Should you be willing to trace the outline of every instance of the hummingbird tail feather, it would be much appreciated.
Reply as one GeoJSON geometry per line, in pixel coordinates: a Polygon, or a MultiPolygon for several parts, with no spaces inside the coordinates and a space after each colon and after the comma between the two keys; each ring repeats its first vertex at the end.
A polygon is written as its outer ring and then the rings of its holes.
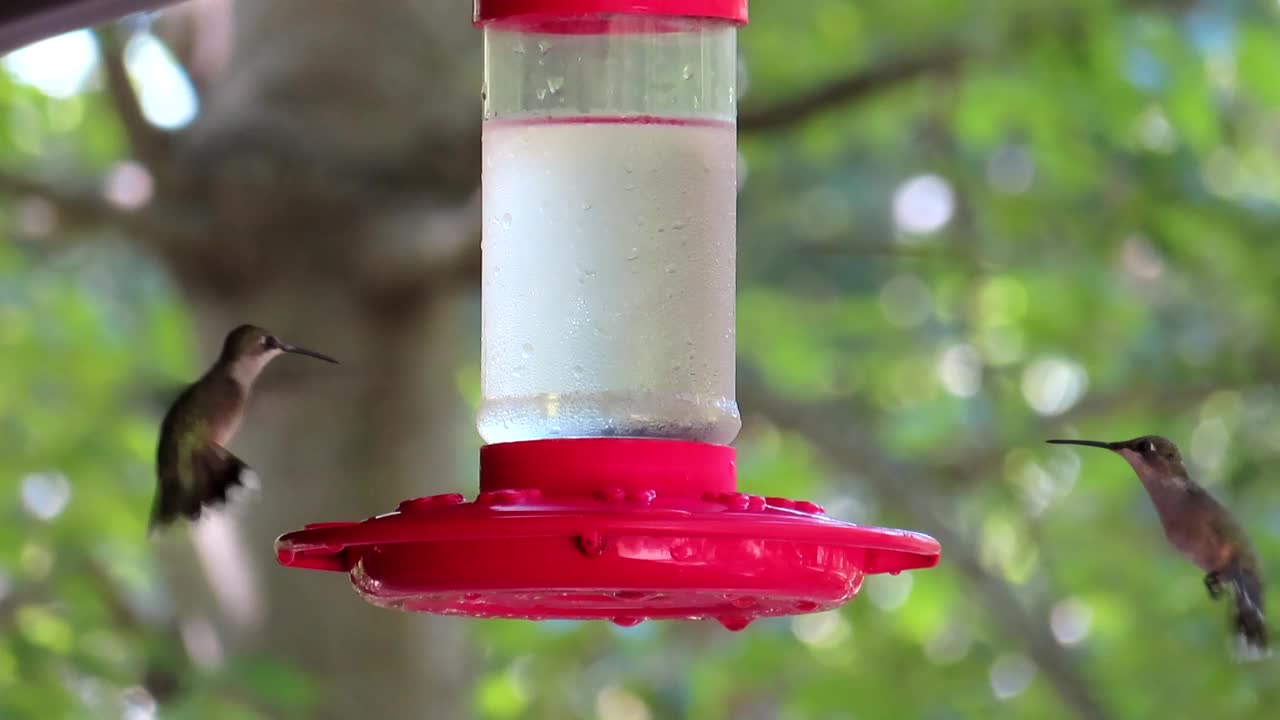
{"type": "Polygon", "coordinates": [[[1238,562],[1232,564],[1228,574],[1234,592],[1235,606],[1233,617],[1235,628],[1239,636],[1250,648],[1260,651],[1265,651],[1268,643],[1263,607],[1262,583],[1257,573],[1238,562]]]}
{"type": "Polygon", "coordinates": [[[199,518],[204,508],[220,505],[226,502],[229,490],[235,486],[243,486],[246,480],[253,481],[254,474],[251,468],[228,450],[213,442],[192,454],[190,463],[191,481],[186,483],[178,482],[162,482],[155,500],[149,526],[149,533],[182,517],[192,522],[199,518]]]}

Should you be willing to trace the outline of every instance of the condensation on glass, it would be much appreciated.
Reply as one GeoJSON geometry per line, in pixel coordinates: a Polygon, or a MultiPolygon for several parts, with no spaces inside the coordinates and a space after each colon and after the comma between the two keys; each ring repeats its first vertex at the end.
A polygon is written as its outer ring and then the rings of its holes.
{"type": "Polygon", "coordinates": [[[597,15],[568,18],[496,21],[485,25],[485,86],[483,140],[483,313],[482,402],[476,425],[488,443],[563,437],[654,437],[727,444],[742,426],[735,398],[736,149],[736,27],[729,21],[637,15],[597,15]]]}

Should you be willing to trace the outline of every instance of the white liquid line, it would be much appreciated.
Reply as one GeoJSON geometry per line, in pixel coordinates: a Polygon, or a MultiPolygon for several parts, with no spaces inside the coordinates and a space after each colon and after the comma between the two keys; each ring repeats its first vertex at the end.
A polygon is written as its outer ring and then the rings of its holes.
{"type": "Polygon", "coordinates": [[[484,295],[483,403],[478,424],[485,441],[498,442],[556,436],[635,435],[727,442],[741,426],[734,399],[734,304],[735,282],[736,133],[732,124],[546,123],[489,123],[484,129],[484,295]]]}

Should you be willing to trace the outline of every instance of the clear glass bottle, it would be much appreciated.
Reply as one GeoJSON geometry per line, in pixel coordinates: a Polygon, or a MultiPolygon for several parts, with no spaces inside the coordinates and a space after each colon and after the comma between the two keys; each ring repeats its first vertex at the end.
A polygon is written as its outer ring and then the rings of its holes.
{"type": "Polygon", "coordinates": [[[655,437],[728,444],[742,426],[735,398],[736,148],[736,31],[747,15],[744,0],[716,1],[478,0],[475,15],[484,32],[485,70],[483,145],[483,305],[482,402],[476,425],[487,443],[562,437],[655,437]]]}

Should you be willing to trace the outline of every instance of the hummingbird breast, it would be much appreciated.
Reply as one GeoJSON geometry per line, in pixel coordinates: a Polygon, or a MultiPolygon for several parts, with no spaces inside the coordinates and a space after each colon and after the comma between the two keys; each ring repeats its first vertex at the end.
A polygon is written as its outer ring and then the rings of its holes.
{"type": "Polygon", "coordinates": [[[1166,524],[1166,534],[1173,545],[1191,562],[1206,572],[1220,570],[1230,563],[1233,553],[1233,548],[1221,538],[1207,525],[1198,523],[1189,517],[1186,522],[1178,521],[1171,525],[1166,524]]]}
{"type": "Polygon", "coordinates": [[[247,396],[245,388],[231,376],[219,373],[212,373],[199,384],[194,400],[194,404],[207,424],[207,439],[226,448],[237,431],[243,417],[247,396]]]}
{"type": "Polygon", "coordinates": [[[243,415],[243,411],[237,410],[230,412],[218,422],[213,423],[211,427],[211,437],[212,441],[223,447],[227,447],[237,431],[243,415]]]}
{"type": "Polygon", "coordinates": [[[1207,572],[1221,570],[1231,563],[1237,550],[1237,539],[1232,529],[1232,521],[1226,510],[1201,488],[1188,485],[1176,493],[1168,493],[1156,502],[1157,511],[1169,542],[1191,562],[1207,572]]]}

